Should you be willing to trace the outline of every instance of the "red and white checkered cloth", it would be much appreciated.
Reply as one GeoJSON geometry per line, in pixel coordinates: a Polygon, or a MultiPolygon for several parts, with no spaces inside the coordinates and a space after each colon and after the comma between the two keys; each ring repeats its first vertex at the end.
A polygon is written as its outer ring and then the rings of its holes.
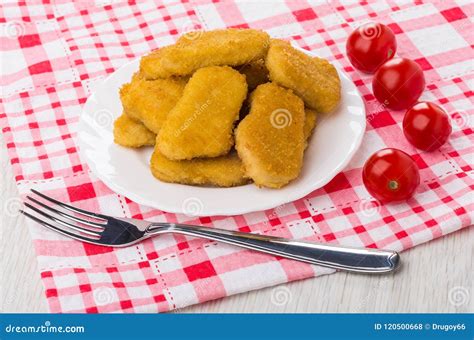
{"type": "MultiPolygon", "coordinates": [[[[2,85],[0,123],[19,190],[23,194],[33,188],[86,209],[112,215],[160,221],[185,222],[278,236],[359,246],[403,250],[471,225],[474,218],[473,130],[471,125],[473,114],[473,26],[471,22],[474,6],[468,1],[416,2],[331,2],[289,1],[283,2],[169,1],[165,4],[143,1],[104,0],[100,1],[38,0],[2,4],[0,17],[2,85]],[[251,27],[267,30],[272,36],[290,39],[336,64],[348,73],[365,99],[368,125],[363,144],[347,169],[326,186],[297,201],[272,210],[231,217],[190,218],[141,206],[113,192],[94,176],[80,157],[76,146],[78,122],[82,107],[95,84],[125,63],[158,47],[169,44],[192,26],[207,30],[225,27],[251,27]],[[386,111],[371,94],[371,77],[353,69],[345,56],[345,41],[352,29],[369,19],[388,24],[395,33],[398,43],[398,55],[416,60],[424,69],[427,86],[422,98],[442,105],[452,117],[453,132],[449,141],[437,151],[427,153],[414,149],[403,136],[401,126],[403,112],[386,111]],[[421,171],[421,184],[415,196],[405,203],[380,205],[366,192],[361,179],[361,167],[371,153],[386,146],[400,148],[413,156],[421,171]]],[[[210,241],[175,235],[164,235],[124,249],[114,249],[90,245],[65,238],[29,222],[51,312],[162,312],[246,291],[332,272],[323,268],[237,248],[210,241]]]]}

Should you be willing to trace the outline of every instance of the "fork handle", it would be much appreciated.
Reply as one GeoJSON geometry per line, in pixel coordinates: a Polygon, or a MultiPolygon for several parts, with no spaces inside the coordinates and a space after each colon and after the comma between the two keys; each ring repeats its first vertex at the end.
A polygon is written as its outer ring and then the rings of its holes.
{"type": "Polygon", "coordinates": [[[190,225],[176,224],[170,225],[157,223],[149,226],[147,232],[150,236],[156,232],[161,233],[165,232],[176,233],[209,239],[279,256],[291,259],[331,268],[357,272],[372,273],[381,273],[393,271],[398,267],[400,260],[398,252],[373,249],[357,248],[319,243],[300,241],[270,236],[211,228],[190,225]]]}

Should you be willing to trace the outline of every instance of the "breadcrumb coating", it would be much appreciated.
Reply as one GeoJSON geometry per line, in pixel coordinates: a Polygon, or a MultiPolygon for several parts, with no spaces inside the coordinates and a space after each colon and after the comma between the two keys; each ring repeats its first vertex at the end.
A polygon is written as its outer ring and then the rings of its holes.
{"type": "Polygon", "coordinates": [[[284,186],[299,175],[303,162],[303,154],[305,146],[304,133],[305,114],[303,101],[290,90],[281,87],[273,83],[267,83],[257,87],[250,97],[250,112],[239,124],[236,131],[236,148],[246,170],[247,175],[252,178],[256,185],[271,188],[279,188],[284,186]]]}
{"type": "Polygon", "coordinates": [[[336,69],[325,59],[311,57],[304,53],[295,49],[287,42],[282,40],[272,39],[265,62],[269,72],[269,76],[272,81],[282,86],[293,90],[295,94],[302,98],[308,107],[315,110],[320,113],[328,113],[334,110],[341,100],[341,89],[340,80],[336,69]]]}
{"type": "Polygon", "coordinates": [[[114,135],[114,143],[127,147],[138,148],[138,147],[155,145],[156,134],[149,130],[141,123],[131,118],[125,114],[123,114],[117,118],[114,123],[114,127],[113,131],[114,135]]]}
{"type": "Polygon", "coordinates": [[[155,150],[151,158],[150,165],[152,173],[157,179],[167,182],[194,185],[211,185],[223,187],[229,187],[242,185],[251,181],[245,176],[243,165],[235,151],[223,156],[212,158],[200,158],[178,161],[170,160],[160,153],[155,146],[155,150]]]}
{"type": "Polygon", "coordinates": [[[158,133],[169,113],[174,107],[181,96],[187,82],[187,78],[172,78],[149,81],[144,79],[141,75],[137,73],[133,77],[130,83],[124,84],[120,90],[120,96],[124,110],[130,117],[143,123],[147,128],[155,133],[158,133]]]}
{"type": "Polygon", "coordinates": [[[199,157],[215,157],[227,154],[234,143],[232,131],[233,132],[234,122],[238,119],[239,111],[247,93],[247,85],[244,76],[230,67],[214,66],[199,69],[191,78],[185,88],[182,96],[169,115],[158,135],[157,142],[159,151],[168,158],[174,160],[181,160],[199,157]]]}
{"type": "Polygon", "coordinates": [[[316,111],[311,109],[305,108],[305,115],[304,134],[304,138],[306,142],[308,141],[312,134],[316,125],[317,121],[317,117],[318,115],[316,111]]]}
{"type": "Polygon", "coordinates": [[[176,44],[158,49],[145,56],[141,59],[140,68],[141,73],[148,79],[167,78],[173,76],[179,76],[190,75],[200,68],[210,66],[218,66],[225,65],[236,66],[245,64],[265,57],[267,51],[269,46],[269,38],[268,34],[262,31],[250,29],[226,29],[203,32],[193,32],[193,34],[185,34],[178,40],[176,44]]]}

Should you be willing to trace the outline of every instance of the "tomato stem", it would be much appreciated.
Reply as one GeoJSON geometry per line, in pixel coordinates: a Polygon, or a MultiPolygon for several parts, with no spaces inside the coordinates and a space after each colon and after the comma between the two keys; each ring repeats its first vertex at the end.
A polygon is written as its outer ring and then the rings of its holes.
{"type": "Polygon", "coordinates": [[[399,189],[399,183],[395,180],[391,180],[388,182],[388,186],[390,190],[394,191],[399,189]]]}

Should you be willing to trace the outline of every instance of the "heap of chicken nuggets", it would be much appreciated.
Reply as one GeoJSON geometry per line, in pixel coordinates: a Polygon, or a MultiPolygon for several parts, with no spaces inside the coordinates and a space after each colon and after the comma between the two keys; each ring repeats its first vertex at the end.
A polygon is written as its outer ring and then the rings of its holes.
{"type": "Polygon", "coordinates": [[[176,44],[153,51],[141,59],[140,70],[119,90],[124,113],[114,122],[114,139],[117,144],[133,148],[155,146],[150,163],[151,173],[161,181],[193,185],[210,185],[224,187],[238,186],[252,182],[260,187],[281,188],[298,177],[303,165],[304,152],[315,126],[318,115],[327,114],[334,110],[340,101],[340,82],[336,69],[326,60],[309,56],[295,49],[286,41],[270,38],[265,32],[251,29],[227,29],[182,36],[176,44]]]}

